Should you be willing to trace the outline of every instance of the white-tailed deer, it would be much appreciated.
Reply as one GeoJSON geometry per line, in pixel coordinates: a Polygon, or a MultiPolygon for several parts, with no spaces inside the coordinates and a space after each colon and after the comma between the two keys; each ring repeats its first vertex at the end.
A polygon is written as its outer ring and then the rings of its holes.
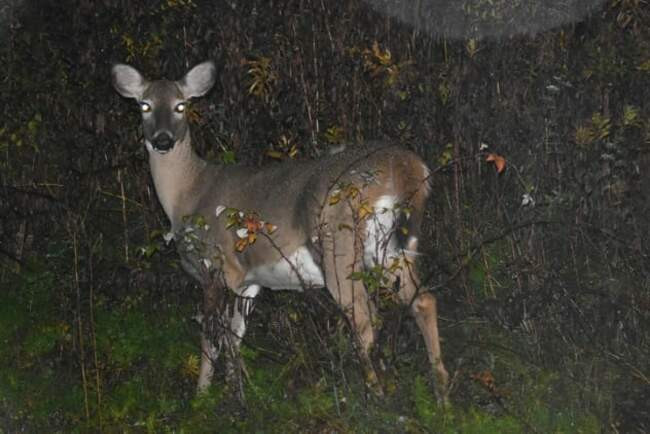
{"type": "Polygon", "coordinates": [[[217,352],[215,326],[225,317],[231,350],[237,351],[246,328],[246,316],[252,308],[252,300],[262,288],[303,290],[326,287],[347,317],[356,337],[368,384],[376,386],[377,378],[368,354],[374,340],[373,321],[374,309],[364,284],[368,275],[373,274],[373,281],[393,290],[397,300],[408,305],[424,337],[429,359],[437,378],[436,392],[440,401],[446,398],[448,375],[442,362],[437,321],[436,300],[429,292],[421,291],[414,271],[420,226],[429,189],[429,170],[418,156],[403,149],[378,147],[342,152],[312,161],[289,161],[263,169],[209,164],[193,151],[187,116],[188,100],[207,94],[215,80],[215,66],[211,61],[196,66],[178,81],[148,81],[133,67],[121,63],[112,67],[112,82],[119,94],[137,101],[141,109],[145,142],[156,192],[166,214],[185,270],[201,282],[204,293],[202,320],[202,355],[198,389],[203,391],[210,384],[217,352]],[[220,303],[228,289],[245,300],[224,311],[220,303]]]}

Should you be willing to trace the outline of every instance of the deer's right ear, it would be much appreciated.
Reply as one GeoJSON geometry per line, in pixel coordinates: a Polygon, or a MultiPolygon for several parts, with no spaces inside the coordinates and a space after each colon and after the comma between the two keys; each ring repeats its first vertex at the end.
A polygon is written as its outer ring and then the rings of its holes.
{"type": "Polygon", "coordinates": [[[147,82],[141,74],[134,68],[125,64],[114,64],[111,70],[113,87],[114,86],[118,93],[127,98],[133,98],[139,101],[142,99],[147,82]]]}

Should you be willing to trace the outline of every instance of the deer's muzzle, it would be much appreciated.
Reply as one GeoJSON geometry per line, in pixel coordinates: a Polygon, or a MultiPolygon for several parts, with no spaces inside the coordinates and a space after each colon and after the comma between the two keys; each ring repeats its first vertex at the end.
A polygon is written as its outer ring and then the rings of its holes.
{"type": "Polygon", "coordinates": [[[153,148],[158,151],[166,152],[173,148],[175,141],[169,133],[164,132],[157,135],[152,142],[153,148]]]}

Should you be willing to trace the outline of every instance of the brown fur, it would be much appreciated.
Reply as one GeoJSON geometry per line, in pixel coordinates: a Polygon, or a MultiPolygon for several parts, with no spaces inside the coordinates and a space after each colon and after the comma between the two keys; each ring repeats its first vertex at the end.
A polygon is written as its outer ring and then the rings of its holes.
{"type": "MultiPolygon", "coordinates": [[[[152,175],[158,196],[171,222],[184,268],[201,283],[205,292],[202,346],[204,350],[198,388],[206,388],[212,376],[215,347],[210,332],[216,318],[222,318],[226,313],[218,311],[222,294],[229,289],[240,295],[266,282],[249,280],[252,271],[281,264],[300,249],[306,249],[324,278],[324,284],[347,317],[356,337],[367,380],[373,388],[377,388],[377,377],[368,354],[375,340],[372,317],[375,310],[361,281],[350,277],[351,273],[364,271],[367,264],[366,245],[373,242],[381,247],[380,242],[367,239],[372,228],[382,228],[380,220],[404,222],[404,233],[393,253],[402,251],[401,266],[391,276],[401,302],[409,305],[426,343],[429,358],[438,379],[437,390],[440,400],[446,397],[448,376],[441,359],[435,297],[420,288],[413,268],[425,203],[430,192],[428,168],[416,154],[396,147],[357,147],[313,161],[289,161],[264,168],[208,164],[192,150],[189,129],[183,113],[175,110],[179,102],[206,93],[214,80],[214,66],[207,62],[196,67],[178,82],[160,81],[150,83],[127,65],[115,65],[113,72],[115,86],[123,96],[147,100],[152,108],[142,113],[152,175]],[[238,252],[234,247],[239,238],[234,228],[227,228],[225,213],[217,217],[215,210],[221,207],[235,208],[245,213],[253,212],[261,219],[278,227],[272,234],[260,233],[255,243],[238,252]],[[200,249],[185,241],[188,216],[202,215],[207,226],[194,228],[201,245],[200,249]],[[156,149],[156,135],[160,131],[179,132],[171,149],[156,149]],[[373,209],[383,197],[402,207],[402,211],[373,209]],[[214,260],[213,270],[205,265],[206,259],[214,260]],[[410,218],[403,210],[405,206],[410,210],[410,218]],[[381,218],[383,212],[395,213],[381,218]]],[[[244,308],[227,318],[232,332],[245,326],[243,315],[244,308]]],[[[389,235],[384,240],[393,247],[395,238],[389,235]]],[[[236,335],[234,347],[238,348],[242,336],[236,335]]]]}

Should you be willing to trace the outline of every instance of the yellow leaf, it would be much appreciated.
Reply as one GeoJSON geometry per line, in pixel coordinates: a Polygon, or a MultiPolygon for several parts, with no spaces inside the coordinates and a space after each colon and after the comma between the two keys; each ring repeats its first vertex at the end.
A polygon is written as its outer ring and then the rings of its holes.
{"type": "Polygon", "coordinates": [[[271,158],[278,159],[283,159],[283,155],[281,152],[273,150],[270,150],[266,152],[266,155],[271,158]]]}
{"type": "Polygon", "coordinates": [[[336,194],[331,195],[329,199],[329,205],[335,205],[340,201],[341,197],[340,198],[340,193],[336,193],[336,194]]]}
{"type": "Polygon", "coordinates": [[[594,142],[596,138],[594,132],[588,127],[581,126],[576,129],[574,136],[575,143],[581,146],[585,146],[590,144],[594,142]]]}
{"type": "Polygon", "coordinates": [[[188,377],[194,378],[198,377],[200,360],[195,354],[190,354],[185,360],[183,364],[183,373],[188,377]]]}
{"type": "Polygon", "coordinates": [[[648,59],[641,63],[637,68],[638,70],[646,72],[650,72],[650,59],[648,59]]]}
{"type": "Polygon", "coordinates": [[[247,247],[248,243],[248,239],[246,238],[245,238],[238,240],[235,244],[235,248],[237,252],[243,252],[243,250],[247,247]]]}
{"type": "Polygon", "coordinates": [[[472,38],[467,41],[465,48],[470,58],[473,58],[478,51],[478,44],[476,39],[472,38]]]}
{"type": "Polygon", "coordinates": [[[359,219],[363,219],[362,220],[373,213],[373,209],[369,206],[367,202],[363,202],[360,206],[358,211],[358,215],[359,219]]]}
{"type": "Polygon", "coordinates": [[[356,198],[359,193],[359,189],[355,186],[350,184],[346,190],[346,197],[349,198],[353,199],[356,198]]]}
{"type": "Polygon", "coordinates": [[[394,274],[397,271],[402,269],[402,265],[400,259],[398,258],[394,258],[393,261],[388,269],[389,272],[394,274]]]}
{"type": "Polygon", "coordinates": [[[391,50],[386,49],[383,53],[379,47],[378,41],[373,42],[372,50],[374,55],[379,62],[383,65],[388,65],[391,63],[392,57],[390,51],[391,50]]]}

